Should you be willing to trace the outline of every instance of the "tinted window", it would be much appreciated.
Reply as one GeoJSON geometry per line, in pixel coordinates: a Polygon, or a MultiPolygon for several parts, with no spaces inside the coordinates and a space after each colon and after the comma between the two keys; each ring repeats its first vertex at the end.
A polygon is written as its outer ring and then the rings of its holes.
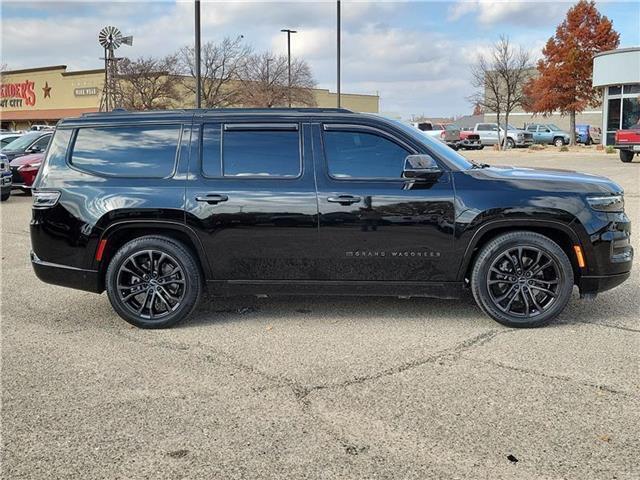
{"type": "Polygon", "coordinates": [[[620,128],[620,115],[621,99],[610,99],[608,103],[608,111],[607,126],[607,130],[612,131],[616,130],[620,128]]]}
{"type": "Polygon", "coordinates": [[[618,95],[622,93],[622,86],[618,86],[610,86],[609,89],[609,95],[618,95]]]}
{"type": "Polygon", "coordinates": [[[32,147],[29,147],[35,151],[42,151],[46,150],[47,147],[52,136],[51,135],[47,135],[47,136],[42,137],[31,146],[32,147]]]}
{"type": "Polygon", "coordinates": [[[299,134],[297,130],[225,130],[223,134],[223,176],[258,176],[297,177],[301,172],[300,149],[299,134]]]}
{"type": "Polygon", "coordinates": [[[337,178],[401,178],[404,160],[410,152],[389,139],[372,133],[339,131],[326,131],[324,135],[325,151],[330,175],[337,178]]]}
{"type": "Polygon", "coordinates": [[[624,94],[633,94],[640,93],[640,84],[635,84],[633,85],[625,85],[624,88],[624,94]]]}
{"type": "Polygon", "coordinates": [[[537,125],[530,125],[527,127],[527,131],[534,132],[536,132],[537,129],[537,125]]]}
{"type": "Polygon", "coordinates": [[[484,124],[479,124],[477,128],[478,131],[490,131],[492,126],[484,124]]]}
{"type": "Polygon", "coordinates": [[[637,128],[640,124],[640,104],[637,98],[624,98],[622,108],[622,129],[637,128]]]}
{"type": "Polygon", "coordinates": [[[207,124],[203,126],[202,141],[202,171],[205,176],[212,177],[219,177],[222,171],[221,158],[221,124],[207,124]]]}
{"type": "Polygon", "coordinates": [[[180,135],[180,126],[176,125],[169,126],[152,126],[79,128],[75,142],[71,162],[76,167],[95,173],[106,175],[132,177],[163,178],[171,175],[174,169],[176,157],[176,151],[180,135]]]}

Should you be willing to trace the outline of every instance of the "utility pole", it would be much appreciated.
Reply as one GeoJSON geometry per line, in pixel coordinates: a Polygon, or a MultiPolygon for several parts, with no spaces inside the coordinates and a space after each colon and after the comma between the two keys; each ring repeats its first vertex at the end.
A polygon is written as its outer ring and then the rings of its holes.
{"type": "Polygon", "coordinates": [[[337,107],[341,109],[341,4],[340,0],[337,0],[337,107]]]}
{"type": "Polygon", "coordinates": [[[196,93],[196,108],[201,108],[201,32],[200,9],[200,0],[195,0],[195,71],[196,93]]]}
{"type": "Polygon", "coordinates": [[[282,29],[281,32],[287,33],[287,41],[288,63],[288,105],[290,109],[292,105],[291,100],[291,34],[297,33],[297,30],[286,29],[282,29]]]}

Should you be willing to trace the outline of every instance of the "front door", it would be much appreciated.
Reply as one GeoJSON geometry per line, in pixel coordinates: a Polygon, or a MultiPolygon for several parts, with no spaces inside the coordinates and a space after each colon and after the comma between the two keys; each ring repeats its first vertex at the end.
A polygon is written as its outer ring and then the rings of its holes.
{"type": "Polygon", "coordinates": [[[206,252],[213,279],[243,281],[308,279],[313,273],[313,254],[318,234],[317,207],[309,126],[297,122],[226,122],[205,117],[201,124],[195,125],[186,195],[186,221],[197,233],[206,252]]]}
{"type": "Polygon", "coordinates": [[[454,221],[454,192],[450,173],[445,168],[430,181],[413,183],[401,178],[404,161],[407,155],[418,153],[390,130],[346,124],[315,124],[314,129],[314,150],[320,219],[320,228],[318,257],[326,280],[438,282],[452,281],[456,270],[451,268],[454,221]]]}

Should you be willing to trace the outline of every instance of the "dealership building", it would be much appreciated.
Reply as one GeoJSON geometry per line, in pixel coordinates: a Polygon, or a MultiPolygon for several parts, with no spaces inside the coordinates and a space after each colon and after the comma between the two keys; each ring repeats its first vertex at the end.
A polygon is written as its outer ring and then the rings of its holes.
{"type": "MultiPolygon", "coordinates": [[[[59,65],[2,72],[0,88],[0,117],[2,128],[16,130],[26,129],[35,124],[46,124],[53,125],[62,118],[76,116],[89,112],[99,111],[105,76],[104,69],[77,71],[67,71],[67,66],[59,65]]],[[[379,95],[341,93],[341,107],[356,111],[378,113],[379,109],[379,95]]],[[[318,107],[337,107],[337,94],[326,89],[312,89],[318,107]]],[[[193,104],[176,105],[181,108],[192,108],[193,104]]]]}
{"type": "Polygon", "coordinates": [[[629,128],[640,123],[640,47],[634,47],[615,50],[601,53],[595,56],[593,62],[593,86],[602,90],[602,131],[607,133],[602,138],[607,145],[613,144],[616,130],[629,128]]]}

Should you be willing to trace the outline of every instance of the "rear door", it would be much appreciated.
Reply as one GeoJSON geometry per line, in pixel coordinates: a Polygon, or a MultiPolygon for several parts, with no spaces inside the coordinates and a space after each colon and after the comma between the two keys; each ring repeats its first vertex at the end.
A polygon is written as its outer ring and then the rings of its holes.
{"type": "Polygon", "coordinates": [[[205,117],[198,121],[194,129],[186,201],[186,221],[197,233],[206,252],[213,279],[242,281],[307,279],[313,277],[315,266],[312,255],[316,245],[318,229],[316,196],[313,169],[304,159],[311,158],[309,126],[301,121],[274,121],[266,120],[230,121],[205,117]]]}

